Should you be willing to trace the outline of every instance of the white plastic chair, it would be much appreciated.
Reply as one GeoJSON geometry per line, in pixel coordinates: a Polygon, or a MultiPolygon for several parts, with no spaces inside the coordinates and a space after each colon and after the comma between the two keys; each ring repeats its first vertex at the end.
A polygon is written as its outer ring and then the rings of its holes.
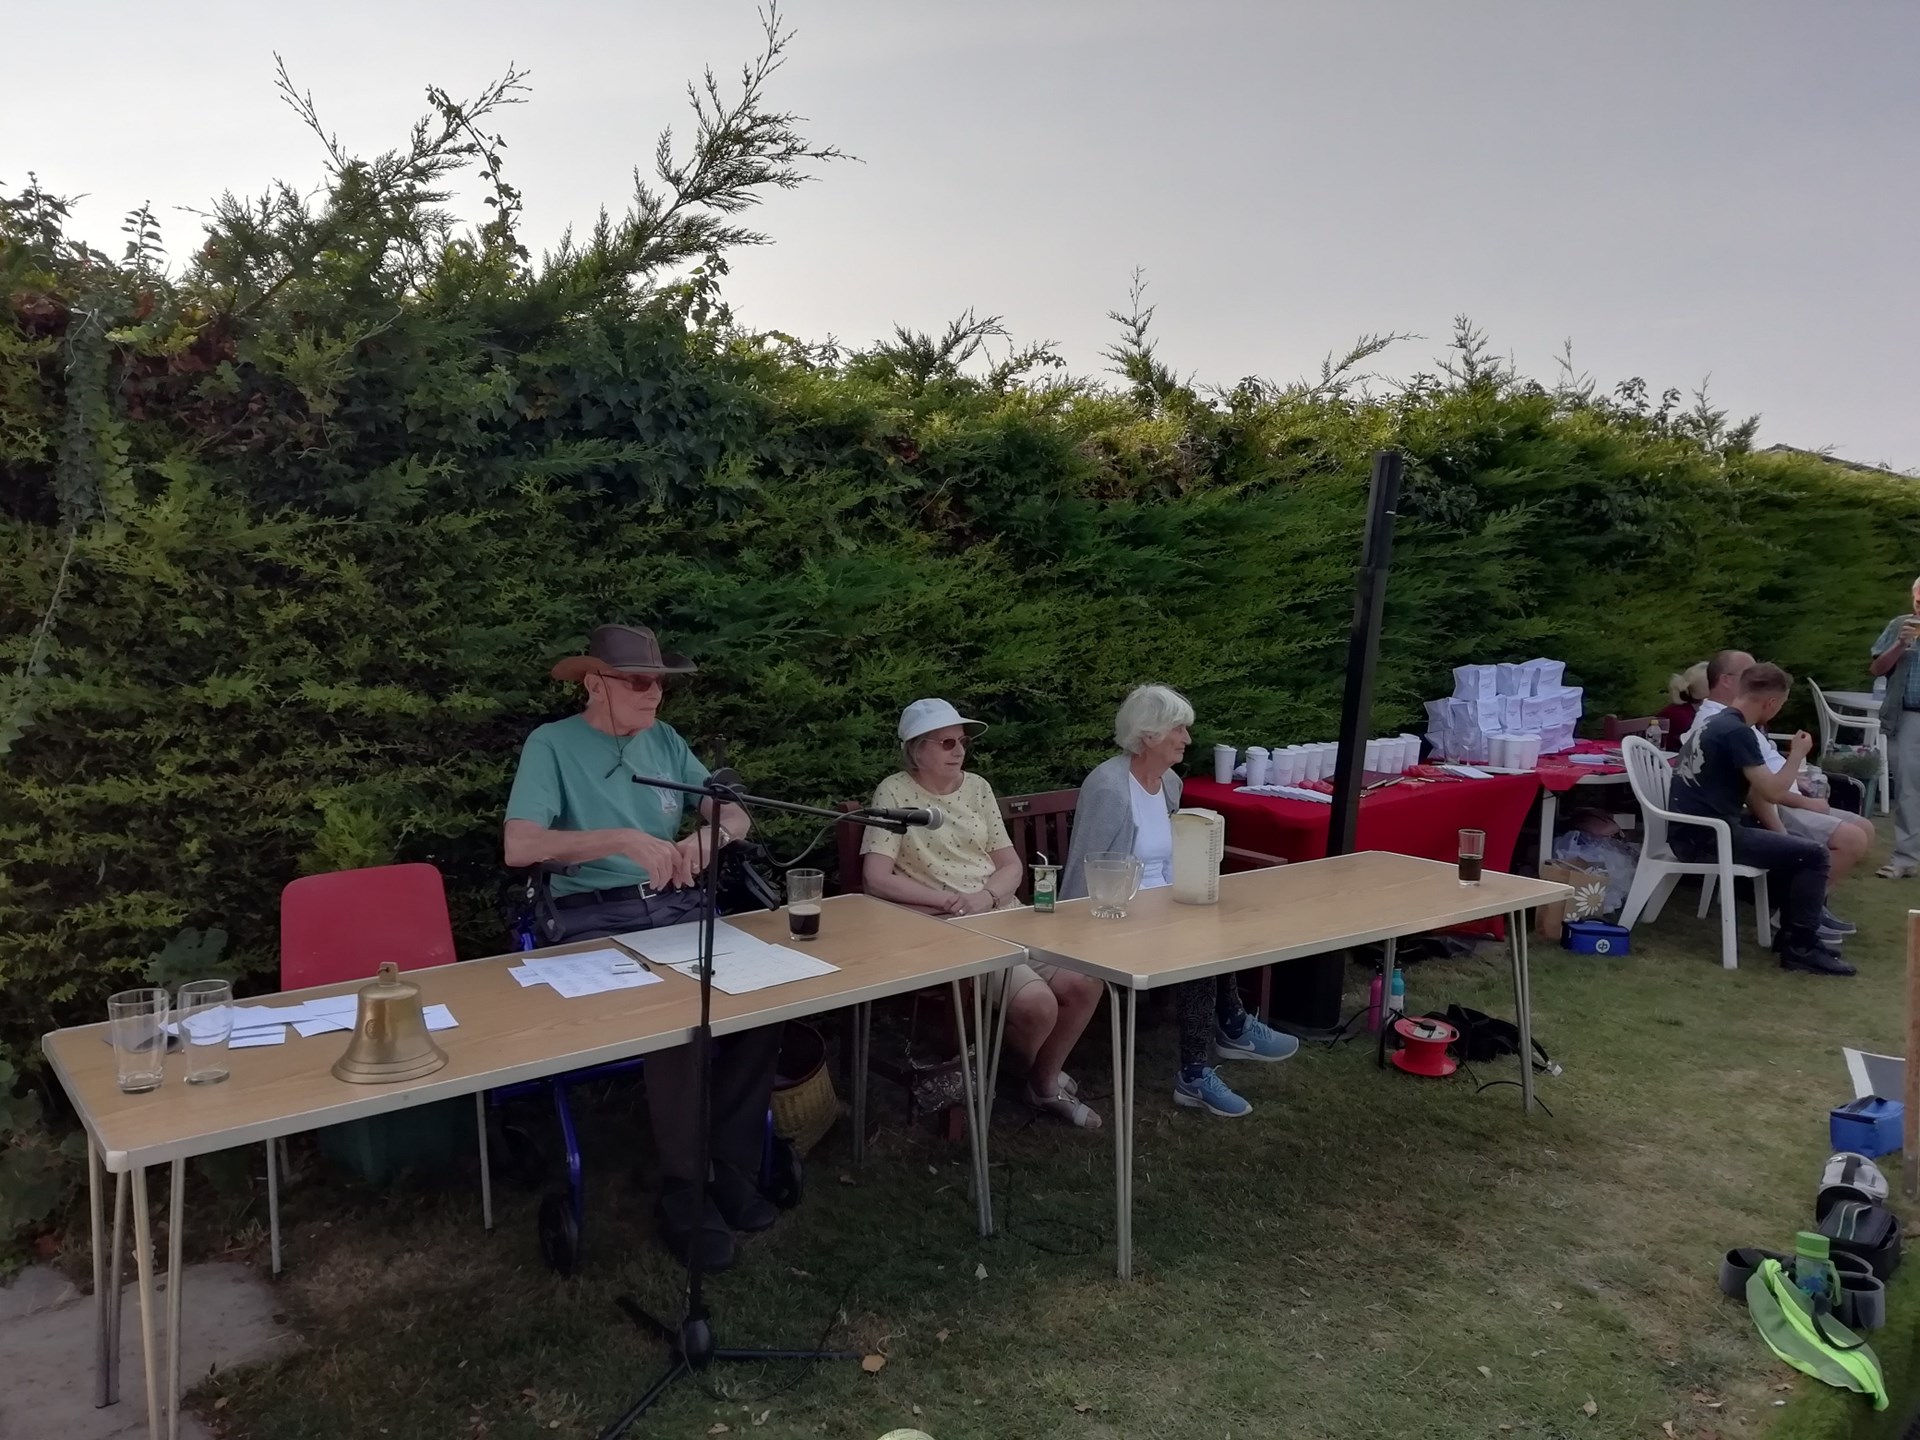
{"type": "Polygon", "coordinates": [[[1730,970],[1738,967],[1734,877],[1743,876],[1753,880],[1758,943],[1766,949],[1772,942],[1766,872],[1754,866],[1734,864],[1731,855],[1731,828],[1725,820],[1680,814],[1668,808],[1671,769],[1666,757],[1642,737],[1628,736],[1622,740],[1622,753],[1632,791],[1641,807],[1645,824],[1642,849],[1619,924],[1630,929],[1640,920],[1655,921],[1680,877],[1693,874],[1703,877],[1698,916],[1707,917],[1717,888],[1721,898],[1722,965],[1730,970]],[[1704,825],[1716,834],[1716,859],[1711,862],[1685,862],[1675,857],[1668,842],[1668,828],[1672,824],[1704,825]]]}
{"type": "Polygon", "coordinates": [[[1835,743],[1854,743],[1838,738],[1841,730],[1856,730],[1860,732],[1860,744],[1876,751],[1879,771],[1870,785],[1867,803],[1883,815],[1890,813],[1890,778],[1889,749],[1886,738],[1881,732],[1878,713],[1834,706],[1816,681],[1809,679],[1809,686],[1815,702],[1821,754],[1825,754],[1835,743]]]}

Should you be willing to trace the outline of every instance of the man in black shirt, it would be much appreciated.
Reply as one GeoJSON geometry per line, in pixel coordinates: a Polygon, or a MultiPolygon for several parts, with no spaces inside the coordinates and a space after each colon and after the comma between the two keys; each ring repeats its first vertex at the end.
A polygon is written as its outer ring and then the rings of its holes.
{"type": "MultiPolygon", "coordinates": [[[[1852,975],[1855,969],[1822,943],[1817,931],[1825,903],[1829,870],[1829,851],[1818,842],[1766,828],[1748,813],[1748,804],[1777,805],[1792,789],[1813,741],[1805,731],[1794,734],[1784,768],[1770,772],[1753,727],[1764,727],[1784,706],[1792,679],[1776,665],[1762,663],[1747,669],[1732,703],[1686,739],[1676,763],[1669,804],[1676,813],[1724,821],[1730,826],[1732,862],[1765,869],[1783,921],[1775,944],[1783,967],[1825,974],[1852,975]]],[[[1675,856],[1688,863],[1712,863],[1718,852],[1712,827],[1680,823],[1668,831],[1675,856]]]]}

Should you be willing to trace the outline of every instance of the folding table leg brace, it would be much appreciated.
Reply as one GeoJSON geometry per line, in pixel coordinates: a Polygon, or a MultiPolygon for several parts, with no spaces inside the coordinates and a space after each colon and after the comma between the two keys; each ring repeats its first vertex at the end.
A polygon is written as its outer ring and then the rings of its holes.
{"type": "Polygon", "coordinates": [[[1138,994],[1131,988],[1108,982],[1112,1038],[1114,1127],[1115,1131],[1117,1275],[1124,1280],[1131,1278],[1132,1244],[1131,1224],[1135,1103],[1135,1042],[1138,994]]]}
{"type": "Polygon", "coordinates": [[[1524,1114],[1530,1114],[1535,1106],[1532,1035],[1531,1030],[1531,995],[1528,956],[1528,914],[1524,911],[1514,911],[1506,916],[1510,953],[1512,959],[1515,1000],[1519,1035],[1522,1102],[1524,1114]]]}
{"type": "Polygon", "coordinates": [[[994,1234],[988,1142],[995,1083],[1007,1009],[1005,1004],[995,1005],[1001,977],[979,976],[972,983],[974,1054],[969,1056],[967,1009],[960,981],[950,982],[959,1042],[959,1056],[968,1124],[979,1234],[984,1238],[994,1234]],[[987,995],[989,985],[995,986],[995,996],[987,995]]]}

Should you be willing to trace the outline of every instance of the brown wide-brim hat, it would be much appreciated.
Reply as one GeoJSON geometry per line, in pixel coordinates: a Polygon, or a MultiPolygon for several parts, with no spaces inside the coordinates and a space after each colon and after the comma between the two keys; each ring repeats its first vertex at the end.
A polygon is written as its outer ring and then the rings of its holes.
{"type": "Polygon", "coordinates": [[[683,655],[662,651],[655,635],[649,628],[605,624],[591,633],[587,654],[563,659],[552,668],[552,678],[566,682],[577,682],[592,674],[680,674],[696,672],[697,666],[683,655]]]}

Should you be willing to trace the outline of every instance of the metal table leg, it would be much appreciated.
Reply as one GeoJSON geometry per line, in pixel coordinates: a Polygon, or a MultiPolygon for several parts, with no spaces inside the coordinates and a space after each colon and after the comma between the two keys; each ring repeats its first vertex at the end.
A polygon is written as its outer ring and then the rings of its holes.
{"type": "Polygon", "coordinates": [[[1136,993],[1130,988],[1108,982],[1112,1039],[1115,1127],[1117,1275],[1124,1280],[1131,1280],[1132,1246],[1132,1182],[1133,1178],[1136,993]]]}
{"type": "Polygon", "coordinates": [[[167,1440],[178,1440],[181,1391],[181,1334],[184,1281],[183,1252],[185,1159],[177,1159],[172,1162],[169,1210],[169,1250],[167,1274],[168,1308],[167,1335],[167,1440]]]}
{"type": "Polygon", "coordinates": [[[98,1148],[88,1135],[88,1180],[90,1236],[96,1331],[95,1384],[95,1405],[100,1408],[110,1404],[108,1347],[110,1338],[109,1295],[107,1284],[107,1255],[104,1216],[105,1206],[102,1191],[102,1166],[98,1148]]]}
{"type": "Polygon", "coordinates": [[[115,1193],[109,1255],[108,1284],[109,1303],[108,1308],[107,1371],[104,1403],[113,1404],[119,1401],[119,1375],[124,1294],[122,1282],[130,1175],[122,1172],[115,1177],[115,1193]]]}
{"type": "Polygon", "coordinates": [[[278,1151],[274,1141],[270,1140],[266,1143],[271,1275],[277,1278],[282,1270],[278,1174],[278,1151]]]}
{"type": "Polygon", "coordinates": [[[862,1002],[855,1007],[853,1042],[852,1106],[853,1110],[853,1159],[856,1166],[864,1162],[866,1152],[868,1083],[872,1009],[871,1002],[862,1002]]]}
{"type": "Polygon", "coordinates": [[[1558,799],[1555,791],[1542,787],[1540,830],[1536,876],[1543,878],[1546,866],[1552,858],[1552,844],[1557,821],[1558,799]]]}
{"type": "Polygon", "coordinates": [[[485,1091],[476,1091],[475,1096],[479,1168],[483,1216],[483,1229],[490,1234],[494,1230],[486,1101],[485,1091]]]}
{"type": "Polygon", "coordinates": [[[138,1166],[132,1170],[132,1195],[136,1268],[138,1284],[144,1372],[150,1440],[161,1440],[161,1394],[156,1363],[153,1257],[146,1167],[138,1166]]]}
{"type": "Polygon", "coordinates": [[[1006,1001],[1009,971],[1003,970],[992,975],[979,977],[974,984],[979,1071],[977,1091],[980,1170],[983,1177],[982,1236],[995,1234],[991,1181],[990,1136],[1007,1011],[1006,1001]]]}
{"type": "Polygon", "coordinates": [[[966,1005],[962,994],[961,981],[950,981],[951,995],[959,1041],[959,1055],[968,1125],[978,1228],[982,1238],[991,1233],[987,1201],[988,1179],[985,1162],[984,1138],[981,1131],[973,1065],[969,1053],[966,1005]]]}
{"type": "Polygon", "coordinates": [[[1522,1074],[1521,1081],[1523,1113],[1530,1114],[1534,1106],[1534,1078],[1531,1027],[1531,1001],[1528,950],[1527,914],[1523,911],[1508,914],[1510,951],[1513,963],[1515,994],[1522,1074]]]}

